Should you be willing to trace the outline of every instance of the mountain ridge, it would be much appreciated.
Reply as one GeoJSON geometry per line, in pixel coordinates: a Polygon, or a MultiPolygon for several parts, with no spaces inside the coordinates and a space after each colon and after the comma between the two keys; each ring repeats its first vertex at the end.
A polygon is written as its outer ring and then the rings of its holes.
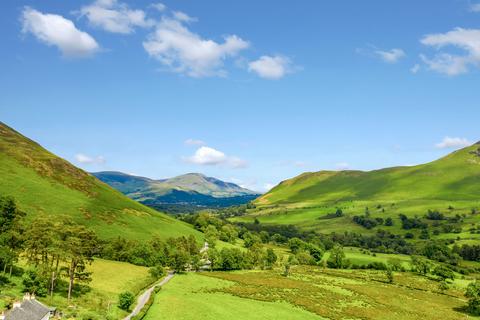
{"type": "Polygon", "coordinates": [[[164,205],[187,205],[202,207],[223,207],[242,204],[252,201],[260,195],[259,193],[243,188],[233,183],[224,181],[198,173],[189,173],[166,179],[153,179],[145,177],[132,175],[117,171],[104,171],[91,174],[123,193],[132,199],[155,208],[163,208],[164,205]]]}
{"type": "Polygon", "coordinates": [[[413,190],[417,191],[417,195],[411,195],[412,198],[436,198],[453,199],[455,195],[460,199],[475,199],[480,189],[480,184],[475,184],[480,181],[480,149],[477,143],[453,152],[436,160],[423,164],[412,166],[401,166],[378,169],[368,171],[354,170],[307,172],[283,181],[256,200],[256,204],[273,204],[298,200],[298,194],[302,193],[303,201],[310,197],[321,198],[327,194],[337,193],[336,200],[378,199],[382,194],[386,199],[400,192],[399,198],[408,194],[413,190]],[[452,184],[456,184],[457,188],[453,188],[452,184]],[[465,185],[459,184],[460,179],[465,185]],[[285,190],[292,188],[291,192],[285,190]]]}
{"type": "Polygon", "coordinates": [[[24,136],[0,121],[0,195],[14,197],[18,204],[19,208],[27,213],[27,218],[31,220],[41,216],[56,219],[66,218],[71,219],[77,223],[86,225],[94,230],[103,238],[115,237],[121,234],[127,238],[142,239],[148,239],[156,235],[162,238],[192,234],[201,240],[201,234],[189,226],[160,212],[154,210],[130,199],[101,181],[95,177],[45,149],[38,143],[24,136]]]}

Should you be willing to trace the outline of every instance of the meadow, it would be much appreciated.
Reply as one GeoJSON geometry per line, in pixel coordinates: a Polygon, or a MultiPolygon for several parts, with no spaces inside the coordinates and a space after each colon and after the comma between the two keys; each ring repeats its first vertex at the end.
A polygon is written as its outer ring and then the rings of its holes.
{"type": "Polygon", "coordinates": [[[463,295],[465,283],[457,280],[445,293],[440,292],[436,281],[410,273],[394,273],[394,284],[388,283],[383,272],[370,270],[336,270],[317,267],[298,266],[293,268],[290,277],[283,277],[279,270],[222,272],[208,272],[177,276],[156,295],[155,301],[146,318],[148,320],[158,319],[162,317],[174,320],[205,319],[276,319],[419,319],[432,320],[443,319],[447,320],[476,319],[463,312],[466,301],[463,295]]]}
{"type": "MultiPolygon", "coordinates": [[[[405,200],[401,201],[391,200],[375,200],[373,201],[341,201],[330,203],[309,203],[281,204],[259,207],[249,211],[247,215],[231,218],[231,222],[240,222],[251,223],[256,219],[261,223],[267,225],[294,225],[303,230],[312,230],[326,234],[334,232],[341,233],[347,231],[365,234],[374,234],[379,228],[397,234],[413,233],[416,239],[422,230],[418,229],[403,230],[399,215],[404,214],[408,217],[416,217],[423,218],[429,210],[437,210],[441,212],[448,218],[458,215],[462,216],[461,229],[461,233],[441,233],[437,235],[431,234],[432,238],[449,239],[476,240],[480,239],[480,233],[469,232],[471,228],[480,228],[480,212],[472,213],[472,208],[480,208],[480,201],[414,200],[405,200]],[[353,217],[364,215],[367,207],[372,219],[379,218],[386,219],[390,217],[393,221],[393,226],[378,226],[371,229],[367,229],[353,222],[353,217]],[[331,217],[337,209],[341,209],[344,214],[340,217],[331,217]]],[[[433,232],[436,228],[440,230],[440,226],[434,227],[435,221],[424,220],[433,232]]]]}
{"type": "Polygon", "coordinates": [[[189,273],[176,276],[156,294],[154,302],[144,319],[149,320],[166,319],[177,320],[202,319],[206,320],[229,319],[250,319],[254,320],[271,319],[314,320],[323,318],[283,301],[265,301],[248,299],[222,292],[236,283],[217,277],[206,276],[210,273],[189,273]]]}

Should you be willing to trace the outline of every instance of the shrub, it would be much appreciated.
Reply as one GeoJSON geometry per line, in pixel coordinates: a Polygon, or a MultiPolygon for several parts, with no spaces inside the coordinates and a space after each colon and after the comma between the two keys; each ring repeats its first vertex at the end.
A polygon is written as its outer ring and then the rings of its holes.
{"type": "Polygon", "coordinates": [[[120,293],[119,298],[118,307],[123,310],[128,311],[131,306],[134,302],[135,297],[134,294],[128,291],[120,293]]]}
{"type": "Polygon", "coordinates": [[[480,282],[476,281],[471,283],[470,283],[467,288],[465,295],[469,299],[468,306],[467,310],[473,315],[480,315],[480,282]]]}

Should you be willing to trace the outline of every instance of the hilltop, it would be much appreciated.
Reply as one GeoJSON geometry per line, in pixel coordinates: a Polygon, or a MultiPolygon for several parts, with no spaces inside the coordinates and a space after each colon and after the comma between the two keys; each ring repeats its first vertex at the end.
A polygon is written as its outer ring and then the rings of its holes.
{"type": "Polygon", "coordinates": [[[121,172],[110,172],[102,172],[92,173],[94,176],[133,199],[147,205],[157,208],[170,207],[175,206],[186,209],[187,206],[196,207],[223,207],[242,204],[249,202],[260,195],[256,192],[243,188],[233,183],[225,182],[215,178],[206,176],[198,173],[190,173],[167,179],[158,180],[126,174],[121,172]]]}
{"type": "Polygon", "coordinates": [[[14,196],[21,210],[25,211],[29,220],[39,216],[46,216],[55,219],[62,217],[71,217],[75,222],[89,226],[97,232],[103,238],[115,237],[119,235],[134,239],[148,239],[155,235],[162,238],[193,234],[200,240],[201,234],[189,226],[166,215],[143,205],[130,199],[88,173],[74,166],[65,160],[58,157],[41,146],[8,126],[0,122],[0,196],[14,196]]]}
{"type": "Polygon", "coordinates": [[[244,217],[236,220],[249,221],[256,216],[262,223],[273,224],[293,224],[305,229],[313,229],[325,233],[351,231],[363,233],[371,233],[380,228],[398,233],[410,232],[418,235],[421,229],[410,230],[404,229],[398,215],[403,214],[412,219],[416,217],[430,225],[438,237],[451,238],[474,239],[478,238],[477,225],[480,221],[478,213],[480,206],[480,144],[478,143],[428,163],[414,166],[395,167],[369,171],[325,171],[304,173],[296,177],[282,182],[271,190],[254,201],[257,208],[244,217]],[[366,228],[352,219],[356,216],[360,216],[381,221],[391,217],[394,226],[386,226],[381,223],[377,226],[366,228]],[[429,210],[441,212],[443,220],[435,222],[424,217],[429,210]],[[338,216],[334,214],[339,208],[342,212],[338,216]]]}
{"type": "Polygon", "coordinates": [[[302,174],[294,178],[284,181],[256,201],[259,205],[302,202],[315,203],[334,201],[371,200],[412,200],[416,199],[429,200],[449,200],[453,201],[466,200],[477,200],[480,192],[480,142],[469,147],[454,152],[440,159],[426,164],[404,167],[395,167],[371,171],[324,171],[302,174]]]}

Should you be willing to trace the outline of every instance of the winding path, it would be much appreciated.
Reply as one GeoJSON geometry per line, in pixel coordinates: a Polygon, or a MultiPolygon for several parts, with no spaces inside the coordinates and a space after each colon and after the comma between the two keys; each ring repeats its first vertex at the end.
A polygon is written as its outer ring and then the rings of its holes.
{"type": "Polygon", "coordinates": [[[143,293],[139,296],[137,300],[137,304],[133,311],[126,317],[122,320],[129,320],[133,317],[137,315],[143,308],[149,299],[152,293],[156,287],[160,287],[164,285],[169,282],[172,277],[173,279],[174,273],[170,272],[161,282],[150,287],[143,293]]]}

